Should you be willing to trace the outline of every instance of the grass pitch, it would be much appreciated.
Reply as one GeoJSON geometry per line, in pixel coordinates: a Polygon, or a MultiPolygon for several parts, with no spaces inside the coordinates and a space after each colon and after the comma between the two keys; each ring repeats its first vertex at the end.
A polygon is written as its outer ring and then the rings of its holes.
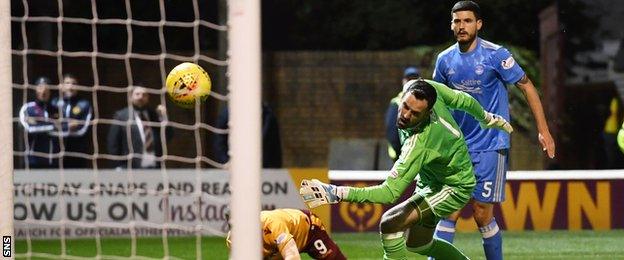
{"type": "MultiPolygon", "coordinates": [[[[504,254],[506,259],[624,259],[624,230],[614,230],[612,231],[558,231],[536,232],[504,232],[504,254]]],[[[377,233],[336,233],[331,236],[349,259],[382,259],[382,250],[377,233]]],[[[180,259],[196,259],[196,239],[192,237],[169,237],[168,242],[169,255],[180,259]]],[[[454,244],[472,259],[485,259],[483,254],[480,233],[458,233],[454,244]]],[[[228,251],[224,243],[224,238],[216,237],[204,237],[201,241],[202,246],[201,251],[202,259],[227,259],[228,251]]],[[[96,243],[94,239],[66,240],[66,255],[91,258],[96,256],[96,243]]],[[[140,256],[160,258],[165,257],[162,237],[155,238],[141,238],[136,244],[136,255],[140,256]]],[[[109,239],[101,240],[101,249],[102,255],[122,257],[131,257],[131,243],[129,239],[109,239]]],[[[33,240],[31,244],[33,255],[32,259],[42,259],[37,253],[51,254],[50,258],[59,259],[61,252],[61,242],[57,240],[33,240]]],[[[25,240],[16,240],[16,247],[17,259],[24,259],[24,255],[27,251],[27,244],[25,240]]],[[[410,259],[426,259],[418,255],[409,253],[410,259]]],[[[310,259],[306,254],[302,259],[310,259]]]]}

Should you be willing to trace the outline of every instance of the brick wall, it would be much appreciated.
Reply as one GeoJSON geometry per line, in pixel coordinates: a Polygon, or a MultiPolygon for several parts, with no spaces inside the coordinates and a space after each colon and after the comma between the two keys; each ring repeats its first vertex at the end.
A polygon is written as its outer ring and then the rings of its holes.
{"type": "Polygon", "coordinates": [[[429,59],[421,66],[418,55],[404,52],[277,52],[265,56],[264,74],[265,88],[265,96],[276,111],[279,120],[284,158],[284,167],[327,167],[329,141],[333,138],[384,138],[384,116],[390,99],[400,91],[403,68],[407,65],[415,65],[424,69],[424,76],[432,73],[424,68],[431,64],[429,59]]]}
{"type": "MultiPolygon", "coordinates": [[[[264,73],[263,77],[264,97],[275,110],[280,126],[282,142],[284,167],[328,167],[329,141],[334,138],[385,138],[384,117],[390,99],[396,95],[400,89],[403,69],[406,65],[415,65],[421,69],[421,75],[425,78],[430,78],[432,74],[432,54],[406,50],[402,51],[368,52],[282,52],[266,53],[264,57],[264,73]]],[[[543,160],[541,151],[533,137],[520,131],[516,131],[511,156],[511,169],[543,169],[543,160]]]]}

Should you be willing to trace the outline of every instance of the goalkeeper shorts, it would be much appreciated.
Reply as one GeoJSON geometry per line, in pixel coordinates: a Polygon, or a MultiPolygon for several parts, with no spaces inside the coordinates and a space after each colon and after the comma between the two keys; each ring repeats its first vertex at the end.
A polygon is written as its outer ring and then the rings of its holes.
{"type": "Polygon", "coordinates": [[[433,228],[439,220],[458,210],[462,209],[469,202],[474,187],[473,185],[461,186],[450,186],[446,185],[436,186],[423,185],[423,186],[418,185],[409,200],[420,211],[421,219],[420,224],[424,226],[433,228]]]}

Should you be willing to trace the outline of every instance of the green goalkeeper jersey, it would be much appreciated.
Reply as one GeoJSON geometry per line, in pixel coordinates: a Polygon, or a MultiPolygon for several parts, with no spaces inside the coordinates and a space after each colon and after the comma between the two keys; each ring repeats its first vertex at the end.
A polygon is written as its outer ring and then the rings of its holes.
{"type": "Polygon", "coordinates": [[[362,188],[350,188],[347,197],[343,200],[355,202],[391,203],[397,200],[411,183],[419,176],[420,185],[433,186],[440,186],[444,185],[467,188],[470,192],[475,184],[475,178],[471,161],[463,134],[454,120],[449,109],[457,109],[465,111],[481,122],[485,120],[486,113],[481,105],[476,100],[466,93],[450,89],[443,84],[429,80],[425,80],[436,89],[437,99],[432,109],[430,117],[413,128],[399,130],[402,142],[401,155],[394,165],[385,181],[379,185],[362,188]]]}

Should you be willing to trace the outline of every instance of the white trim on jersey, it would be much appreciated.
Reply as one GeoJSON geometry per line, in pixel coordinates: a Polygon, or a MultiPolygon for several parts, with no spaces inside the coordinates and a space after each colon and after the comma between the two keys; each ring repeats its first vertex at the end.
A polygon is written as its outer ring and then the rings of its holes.
{"type": "Polygon", "coordinates": [[[452,134],[458,138],[462,135],[461,134],[458,129],[453,128],[453,127],[450,123],[443,119],[444,118],[439,117],[439,119],[440,123],[448,129],[452,134]]]}
{"type": "Polygon", "coordinates": [[[480,38],[478,38],[481,43],[481,44],[483,48],[497,50],[501,48],[502,46],[491,42],[480,38]]]}
{"type": "Polygon", "coordinates": [[[432,208],[436,206],[450,196],[453,192],[452,188],[448,186],[444,186],[442,190],[426,199],[432,208]]]}

